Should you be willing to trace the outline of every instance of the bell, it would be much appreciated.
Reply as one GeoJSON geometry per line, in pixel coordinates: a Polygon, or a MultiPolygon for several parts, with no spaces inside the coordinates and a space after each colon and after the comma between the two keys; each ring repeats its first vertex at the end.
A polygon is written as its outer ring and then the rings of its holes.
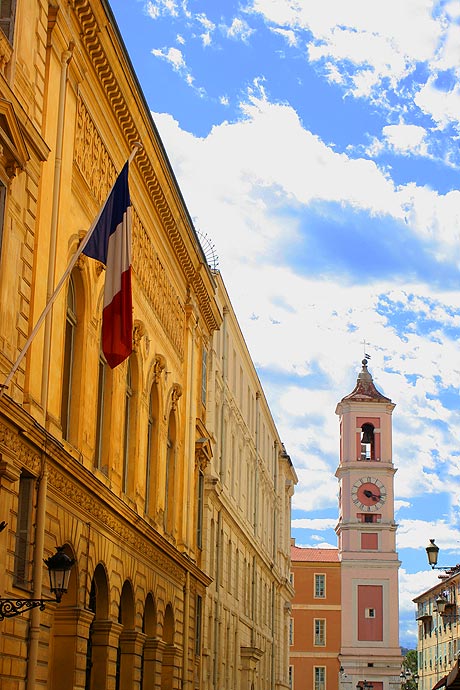
{"type": "Polygon", "coordinates": [[[374,439],[373,428],[371,425],[365,425],[362,429],[362,438],[361,442],[364,444],[370,444],[372,443],[374,439]]]}

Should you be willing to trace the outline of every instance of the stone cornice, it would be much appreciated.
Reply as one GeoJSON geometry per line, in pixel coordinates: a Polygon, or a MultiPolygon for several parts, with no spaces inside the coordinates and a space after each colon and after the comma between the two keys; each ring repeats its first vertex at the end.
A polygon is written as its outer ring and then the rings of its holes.
{"type": "Polygon", "coordinates": [[[186,278],[198,297],[201,312],[210,331],[216,330],[220,323],[220,315],[216,306],[208,296],[214,292],[214,280],[204,258],[198,259],[199,248],[196,257],[192,257],[193,245],[200,247],[182,199],[158,134],[146,105],[131,66],[124,56],[123,44],[108,16],[99,18],[109,23],[102,32],[90,0],[73,0],[72,6],[81,29],[80,38],[108,100],[111,109],[119,123],[128,146],[131,150],[135,142],[142,141],[144,148],[137,154],[135,162],[186,278]],[[126,88],[135,99],[128,104],[125,95],[113,70],[107,53],[109,48],[115,51],[114,55],[121,63],[121,71],[128,81],[126,88]],[[157,168],[161,168],[169,187],[168,199],[156,174],[148,151],[152,148],[152,143],[154,148],[152,152],[158,160],[157,168]],[[143,125],[141,134],[133,116],[133,104],[137,106],[134,111],[139,113],[139,125],[143,125]],[[179,211],[174,208],[175,214],[169,202],[169,195],[179,211]],[[180,228],[176,219],[177,215],[181,221],[180,228]],[[188,235],[189,242],[185,243],[184,236],[188,235]],[[148,131],[144,135],[144,126],[148,131]],[[112,39],[110,44],[106,38],[112,39]]]}

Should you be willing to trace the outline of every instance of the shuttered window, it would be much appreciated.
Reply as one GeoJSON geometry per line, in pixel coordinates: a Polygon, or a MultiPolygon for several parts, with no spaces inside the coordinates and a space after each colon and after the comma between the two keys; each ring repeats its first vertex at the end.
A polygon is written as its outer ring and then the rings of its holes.
{"type": "Polygon", "coordinates": [[[30,558],[31,529],[32,523],[32,508],[33,488],[34,478],[25,472],[22,472],[19,482],[19,492],[15,555],[14,576],[15,586],[27,586],[29,582],[30,558]]]}
{"type": "Polygon", "coordinates": [[[14,33],[14,20],[15,16],[16,0],[0,0],[0,28],[12,45],[14,33]]]}

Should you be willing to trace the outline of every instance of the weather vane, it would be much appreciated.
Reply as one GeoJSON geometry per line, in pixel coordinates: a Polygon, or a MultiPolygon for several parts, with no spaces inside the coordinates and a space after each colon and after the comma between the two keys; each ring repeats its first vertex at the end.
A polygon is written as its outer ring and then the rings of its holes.
{"type": "Polygon", "coordinates": [[[371,357],[370,355],[366,353],[366,345],[368,346],[371,344],[365,341],[367,340],[363,339],[362,343],[363,345],[363,349],[364,359],[365,357],[368,361],[371,357]]]}

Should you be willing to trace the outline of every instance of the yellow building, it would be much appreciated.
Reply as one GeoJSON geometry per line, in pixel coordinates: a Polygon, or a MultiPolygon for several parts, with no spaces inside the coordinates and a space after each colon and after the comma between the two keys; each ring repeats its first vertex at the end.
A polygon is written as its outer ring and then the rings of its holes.
{"type": "Polygon", "coordinates": [[[418,661],[418,690],[431,690],[435,687],[446,687],[451,685],[447,681],[451,672],[458,667],[458,661],[460,649],[460,572],[458,566],[441,575],[439,583],[414,599],[417,608],[416,617],[418,624],[418,634],[417,647],[418,661]]]}
{"type": "Polygon", "coordinates": [[[0,594],[3,599],[50,599],[43,558],[49,558],[60,545],[74,561],[69,588],[59,607],[54,601],[0,621],[0,687],[4,690],[74,690],[193,689],[202,687],[201,617],[209,579],[199,544],[201,529],[199,497],[200,477],[209,459],[210,437],[202,397],[202,367],[222,317],[215,296],[215,281],[206,261],[166,156],[106,3],[99,0],[19,0],[0,4],[0,238],[0,383],[5,381],[28,336],[137,140],[144,145],[131,164],[129,176],[133,214],[133,355],[114,370],[109,370],[99,349],[104,268],[94,260],[81,257],[0,401],[0,521],[8,524],[0,533],[0,594]]]}
{"type": "Polygon", "coordinates": [[[203,689],[208,690],[276,690],[288,687],[290,602],[294,594],[290,582],[290,522],[291,500],[297,478],[291,462],[282,445],[256,372],[220,274],[215,272],[218,306],[223,315],[222,327],[216,332],[207,359],[207,426],[212,436],[212,458],[203,474],[204,491],[203,538],[203,567],[213,580],[207,591],[203,637],[203,689]]]}

